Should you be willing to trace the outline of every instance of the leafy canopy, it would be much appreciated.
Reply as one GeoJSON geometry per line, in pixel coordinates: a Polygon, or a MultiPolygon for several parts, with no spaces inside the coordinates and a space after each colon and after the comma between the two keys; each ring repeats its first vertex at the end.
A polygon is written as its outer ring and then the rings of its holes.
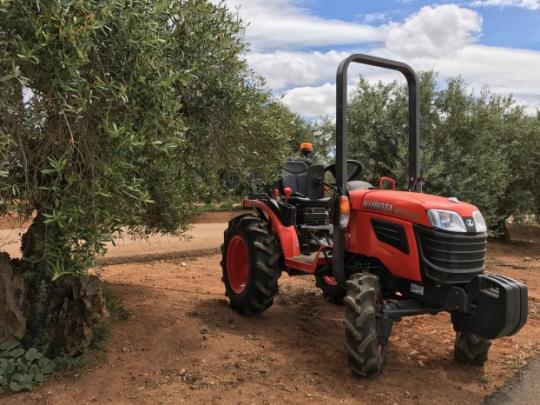
{"type": "Polygon", "coordinates": [[[256,165],[267,175],[283,158],[295,116],[273,99],[264,88],[264,83],[249,70],[242,56],[245,49],[242,23],[221,4],[216,5],[204,0],[29,0],[20,1],[0,0],[0,211],[1,215],[13,210],[24,216],[38,214],[25,240],[24,253],[27,262],[44,263],[54,279],[68,272],[83,273],[93,262],[95,255],[104,251],[104,244],[126,228],[139,236],[152,232],[180,233],[185,230],[191,202],[218,191],[223,177],[242,179],[250,167],[256,165]]]}

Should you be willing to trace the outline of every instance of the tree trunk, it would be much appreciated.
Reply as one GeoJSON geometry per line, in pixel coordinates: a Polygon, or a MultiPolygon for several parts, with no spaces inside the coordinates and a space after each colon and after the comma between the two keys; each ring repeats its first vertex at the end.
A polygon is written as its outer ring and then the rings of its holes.
{"type": "Polygon", "coordinates": [[[22,277],[14,272],[8,253],[0,253],[0,342],[10,340],[20,340],[26,335],[26,320],[24,313],[27,307],[25,283],[22,277]]]}
{"type": "Polygon", "coordinates": [[[107,316],[101,283],[98,277],[94,276],[67,275],[53,281],[51,277],[51,272],[46,261],[45,238],[54,238],[60,231],[45,224],[43,215],[39,212],[31,225],[23,236],[21,248],[23,255],[23,259],[14,261],[19,273],[23,274],[26,285],[26,294],[29,304],[26,311],[27,325],[27,332],[24,340],[30,344],[48,347],[47,353],[52,356],[66,355],[75,356],[83,353],[91,344],[93,340],[93,333],[97,325],[107,316]]]}
{"type": "Polygon", "coordinates": [[[511,237],[507,224],[506,219],[504,219],[499,222],[497,226],[497,232],[498,236],[497,239],[501,241],[501,242],[508,243],[511,241],[511,237]]]}

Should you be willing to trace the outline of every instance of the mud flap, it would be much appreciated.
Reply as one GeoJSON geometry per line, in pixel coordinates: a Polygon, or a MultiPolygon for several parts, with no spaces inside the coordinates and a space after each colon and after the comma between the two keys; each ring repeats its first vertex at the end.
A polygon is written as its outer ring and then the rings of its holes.
{"type": "Polygon", "coordinates": [[[456,312],[452,314],[453,327],[458,331],[470,332],[488,339],[498,338],[515,334],[523,327],[527,320],[528,308],[528,291],[526,286],[522,283],[502,275],[488,274],[483,274],[474,278],[465,288],[470,300],[471,306],[470,312],[456,312]]]}

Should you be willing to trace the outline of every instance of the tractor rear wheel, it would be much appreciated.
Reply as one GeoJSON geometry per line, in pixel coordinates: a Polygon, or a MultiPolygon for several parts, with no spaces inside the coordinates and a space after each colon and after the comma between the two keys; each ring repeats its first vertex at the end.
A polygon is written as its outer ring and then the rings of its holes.
{"type": "Polygon", "coordinates": [[[227,229],[224,233],[224,243],[221,248],[222,252],[222,259],[221,263],[225,288],[225,294],[229,297],[231,308],[244,315],[252,315],[263,312],[272,305],[274,296],[278,293],[278,280],[281,271],[279,265],[280,254],[276,240],[270,229],[269,224],[260,218],[247,214],[232,219],[227,229]]]}
{"type": "Polygon", "coordinates": [[[456,332],[456,337],[454,351],[454,358],[457,362],[470,365],[481,366],[487,361],[489,349],[491,345],[491,340],[479,336],[468,332],[461,332],[456,332]]]}
{"type": "Polygon", "coordinates": [[[380,300],[381,294],[379,278],[372,274],[365,273],[361,274],[353,274],[351,278],[347,283],[347,294],[344,299],[346,310],[344,323],[346,339],[345,343],[348,354],[349,364],[355,374],[365,377],[380,374],[383,367],[383,346],[379,341],[377,330],[377,322],[376,318],[377,304],[380,300]]]}
{"type": "Polygon", "coordinates": [[[327,301],[340,305],[343,304],[343,301],[346,294],[346,290],[339,285],[336,280],[332,276],[316,274],[316,286],[322,290],[323,296],[327,301]]]}

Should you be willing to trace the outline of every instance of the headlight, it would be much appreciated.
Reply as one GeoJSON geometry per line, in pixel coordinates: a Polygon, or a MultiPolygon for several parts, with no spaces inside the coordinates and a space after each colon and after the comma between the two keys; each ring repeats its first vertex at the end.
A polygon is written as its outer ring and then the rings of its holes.
{"type": "Polygon", "coordinates": [[[430,209],[427,212],[432,225],[437,228],[447,231],[454,232],[467,232],[467,229],[463,220],[459,214],[453,211],[445,210],[430,209]]]}
{"type": "Polygon", "coordinates": [[[476,231],[477,232],[487,232],[487,226],[485,221],[480,211],[479,212],[478,210],[473,212],[473,219],[475,223],[476,231]]]}

